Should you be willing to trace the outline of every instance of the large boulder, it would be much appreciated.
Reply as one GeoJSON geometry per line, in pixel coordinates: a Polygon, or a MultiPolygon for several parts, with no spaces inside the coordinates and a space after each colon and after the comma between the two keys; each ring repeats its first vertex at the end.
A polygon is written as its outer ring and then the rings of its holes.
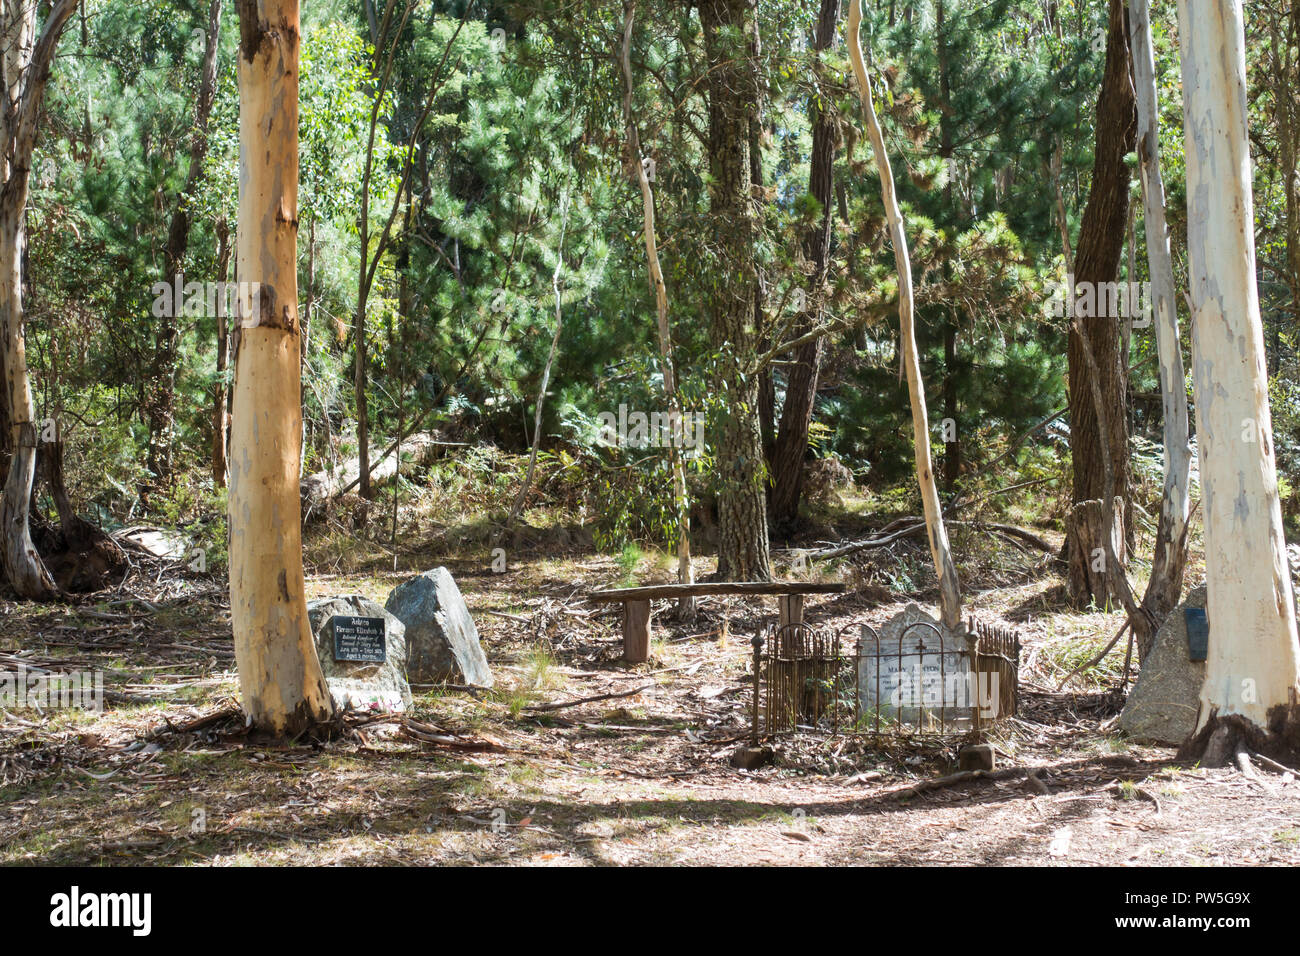
{"type": "Polygon", "coordinates": [[[404,623],[408,642],[407,671],[409,679],[417,683],[457,683],[487,687],[493,686],[493,678],[480,643],[477,629],[456,583],[445,567],[439,567],[406,581],[393,590],[386,602],[386,609],[404,623]]]}
{"type": "Polygon", "coordinates": [[[357,594],[316,600],[308,603],[308,616],[321,665],[332,697],[339,708],[399,712],[410,708],[411,693],[406,674],[407,642],[403,622],[375,602],[357,594]],[[383,662],[335,660],[335,618],[378,618],[384,621],[384,658],[383,662]]]}
{"type": "Polygon", "coordinates": [[[1202,586],[1190,591],[1185,601],[1168,615],[1157,632],[1151,652],[1142,664],[1138,677],[1116,724],[1120,730],[1136,739],[1170,745],[1179,745],[1194,731],[1198,714],[1200,695],[1205,676],[1206,664],[1190,660],[1185,613],[1186,608],[1206,608],[1206,588],[1202,586]]]}

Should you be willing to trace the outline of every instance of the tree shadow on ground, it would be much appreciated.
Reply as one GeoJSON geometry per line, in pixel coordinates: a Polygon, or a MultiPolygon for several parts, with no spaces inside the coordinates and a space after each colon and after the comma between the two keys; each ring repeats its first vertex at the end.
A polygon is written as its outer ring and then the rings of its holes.
{"type": "MultiPolygon", "coordinates": [[[[440,755],[415,752],[372,755],[360,764],[358,783],[345,791],[349,803],[310,814],[304,804],[339,794],[339,784],[323,796],[305,786],[314,770],[329,767],[330,751],[296,764],[294,772],[265,775],[259,780],[239,779],[239,769],[203,764],[206,773],[179,769],[178,794],[199,788],[209,827],[205,834],[168,833],[156,821],[155,792],[145,785],[134,794],[140,806],[119,802],[117,832],[98,840],[84,835],[93,817],[104,813],[103,791],[91,787],[48,824],[45,840],[23,862],[46,865],[101,863],[205,863],[243,854],[264,861],[285,853],[291,862],[310,860],[356,863],[413,862],[508,862],[523,853],[567,855],[598,866],[624,863],[620,842],[681,833],[670,847],[694,846],[687,835],[692,832],[735,839],[734,827],[784,826],[801,819],[882,832],[907,828],[911,811],[956,806],[967,808],[1030,800],[1035,794],[1019,780],[978,779],[900,799],[900,785],[865,793],[847,789],[843,798],[756,800],[677,796],[563,800],[537,793],[496,794],[480,792],[482,769],[456,771],[457,764],[440,755]],[[347,845],[356,839],[373,841],[373,849],[347,845]],[[123,827],[135,815],[141,825],[123,827]]],[[[1091,793],[1114,780],[1142,781],[1176,762],[1101,756],[1061,762],[1036,770],[1059,804],[1063,795],[1091,793]]],[[[895,863],[920,862],[944,840],[943,828],[931,823],[907,837],[915,843],[903,853],[890,852],[895,863]]],[[[1023,840],[1008,837],[969,862],[999,863],[1013,856],[1023,840]]],[[[646,863],[669,848],[637,847],[638,858],[646,863]]],[[[1052,818],[1067,821],[1088,809],[1081,802],[1076,809],[1060,809],[1052,818]]],[[[664,775],[665,785],[681,781],[664,775]]]]}

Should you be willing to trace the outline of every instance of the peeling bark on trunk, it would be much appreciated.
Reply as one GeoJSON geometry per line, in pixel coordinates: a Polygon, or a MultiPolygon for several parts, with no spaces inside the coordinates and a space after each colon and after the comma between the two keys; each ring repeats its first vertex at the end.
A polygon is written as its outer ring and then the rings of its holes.
{"type": "Polygon", "coordinates": [[[1159,158],[1159,108],[1148,0],[1130,0],[1130,26],[1135,87],[1138,110],[1138,152],[1144,200],[1144,219],[1159,363],[1163,414],[1164,474],[1162,500],[1150,578],[1142,603],[1149,617],[1141,616],[1133,622],[1140,662],[1150,653],[1158,623],[1180,602],[1187,555],[1187,537],[1190,509],[1190,472],[1189,415],[1168,227],[1165,214],[1165,191],[1159,158]]]}
{"type": "Polygon", "coordinates": [[[234,350],[235,375],[230,456],[229,549],[232,624],[244,708],[252,724],[275,735],[295,735],[331,720],[333,709],[308,622],[302,561],[298,458],[301,429],[300,333],[297,302],[298,74],[300,34],[298,0],[239,0],[241,36],[239,64],[241,166],[237,247],[241,315],[234,350]]]}
{"type": "Polygon", "coordinates": [[[1256,282],[1251,167],[1247,129],[1244,33],[1241,0],[1180,0],[1179,11],[1186,146],[1193,368],[1204,514],[1208,612],[1211,634],[1198,726],[1203,744],[1227,718],[1246,722],[1295,748],[1297,741],[1297,696],[1300,692],[1300,659],[1293,594],[1284,546],[1267,388],[1264,342],[1256,282]]]}
{"type": "Polygon", "coordinates": [[[42,601],[56,597],[56,586],[31,541],[30,514],[38,437],[33,399],[25,349],[22,268],[25,210],[36,127],[51,66],[61,33],[77,7],[79,0],[57,0],[37,33],[37,4],[5,0],[0,10],[5,108],[0,111],[0,270],[0,353],[3,359],[11,456],[0,509],[0,527],[5,537],[0,556],[11,585],[20,597],[42,601]]]}
{"type": "MultiPolygon", "coordinates": [[[[1127,32],[1123,0],[1111,0],[1105,71],[1097,108],[1096,143],[1091,190],[1079,234],[1075,264],[1075,282],[1094,289],[1117,280],[1128,215],[1130,173],[1123,157],[1133,150],[1136,138],[1136,106],[1130,74],[1127,32]]],[[[1119,316],[1080,317],[1077,324],[1086,332],[1101,379],[1099,385],[1110,410],[1107,433],[1102,434],[1090,391],[1089,364],[1083,353],[1083,338],[1075,327],[1070,330],[1068,347],[1071,448],[1074,502],[1111,499],[1105,492],[1102,456],[1108,456],[1113,470],[1113,495],[1127,502],[1130,494],[1130,466],[1127,429],[1127,375],[1120,358],[1119,316]]],[[[1109,594],[1093,590],[1094,580],[1072,576],[1069,583],[1070,598],[1074,606],[1105,605],[1109,594]]],[[[1087,550],[1086,561],[1104,542],[1081,537],[1086,531],[1077,527],[1073,538],[1087,550]]],[[[1125,526],[1124,542],[1130,542],[1131,519],[1125,526]]],[[[1123,552],[1116,557],[1124,564],[1127,557],[1123,552]]]]}
{"type": "Polygon", "coordinates": [[[900,345],[908,382],[912,413],[917,476],[922,498],[930,548],[938,580],[941,622],[951,633],[961,628],[961,602],[959,586],[946,531],[932,464],[926,403],[913,321],[914,306],[909,252],[903,219],[897,200],[892,170],[872,98],[872,91],[860,44],[861,0],[849,0],[848,46],[868,133],[881,179],[883,203],[890,230],[898,272],[900,330],[900,345]]]}
{"type": "Polygon", "coordinates": [[[709,119],[710,205],[712,240],[718,256],[710,305],[711,317],[710,337],[718,361],[716,388],[725,399],[723,417],[715,425],[718,493],[718,576],[725,580],[764,581],[771,578],[766,506],[765,465],[758,416],[759,393],[756,354],[758,331],[753,325],[756,289],[755,230],[749,148],[750,121],[756,106],[755,66],[745,51],[725,38],[733,30],[743,40],[747,28],[755,29],[752,0],[701,0],[699,7],[708,59],[707,86],[709,119]]]}

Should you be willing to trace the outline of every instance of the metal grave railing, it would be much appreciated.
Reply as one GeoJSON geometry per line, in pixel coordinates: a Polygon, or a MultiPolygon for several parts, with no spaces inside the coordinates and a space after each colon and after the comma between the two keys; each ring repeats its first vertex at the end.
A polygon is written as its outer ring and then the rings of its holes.
{"type": "Polygon", "coordinates": [[[1002,626],[969,620],[961,634],[953,635],[928,622],[919,621],[904,627],[895,639],[884,639],[870,623],[858,622],[834,631],[802,623],[766,626],[753,641],[755,684],[752,705],[752,729],[755,736],[807,731],[859,734],[914,734],[959,735],[983,729],[996,720],[1016,713],[1020,644],[1019,634],[1002,626]]]}

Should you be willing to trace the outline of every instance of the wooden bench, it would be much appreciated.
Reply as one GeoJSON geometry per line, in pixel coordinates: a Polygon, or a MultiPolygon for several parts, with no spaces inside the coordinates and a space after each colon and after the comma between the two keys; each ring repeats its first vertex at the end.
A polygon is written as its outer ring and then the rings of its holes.
{"type": "Polygon", "coordinates": [[[657,599],[674,599],[692,596],[719,595],[777,595],[780,625],[802,622],[804,597],[809,594],[830,594],[845,593],[846,587],[844,583],[774,582],[707,582],[692,584],[668,584],[595,591],[587,597],[589,603],[620,603],[624,604],[623,635],[625,661],[639,663],[648,660],[651,631],[651,601],[657,599]]]}

